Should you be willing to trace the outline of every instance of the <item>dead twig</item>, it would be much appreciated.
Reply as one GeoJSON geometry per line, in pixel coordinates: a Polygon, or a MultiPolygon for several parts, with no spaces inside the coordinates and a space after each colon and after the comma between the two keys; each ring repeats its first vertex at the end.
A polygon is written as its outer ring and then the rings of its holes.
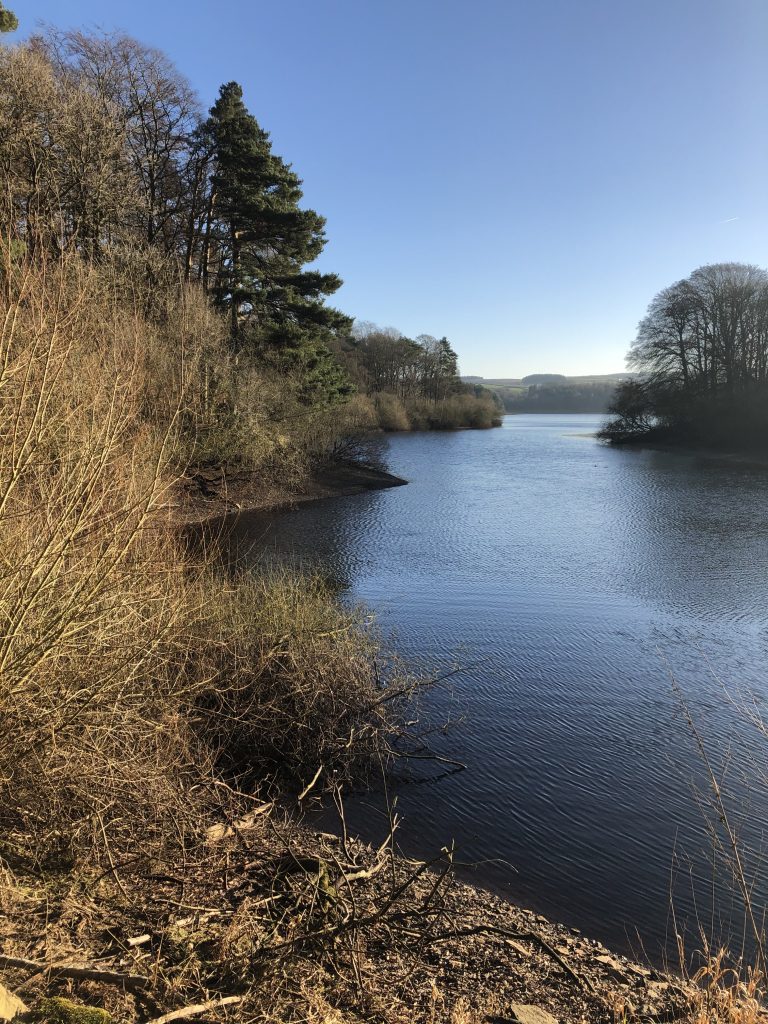
{"type": "Polygon", "coordinates": [[[226,997],[218,997],[200,1004],[191,1005],[170,1012],[146,1022],[146,1024],[169,1024],[173,1021],[188,1019],[202,1014],[210,1010],[215,1010],[225,1006],[238,1004],[243,1001],[243,996],[228,996],[226,997]]]}
{"type": "Polygon", "coordinates": [[[301,802],[310,792],[317,782],[324,769],[325,765],[320,765],[311,781],[308,784],[297,797],[298,802],[301,802]]]}

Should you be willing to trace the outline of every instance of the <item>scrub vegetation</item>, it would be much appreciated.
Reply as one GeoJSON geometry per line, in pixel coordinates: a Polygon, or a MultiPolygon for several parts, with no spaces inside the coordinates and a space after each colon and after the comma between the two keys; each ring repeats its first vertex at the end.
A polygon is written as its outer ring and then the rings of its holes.
{"type": "MultiPolygon", "coordinates": [[[[187,825],[206,814],[206,786],[220,776],[246,772],[256,784],[268,774],[298,788],[319,767],[340,777],[370,757],[386,755],[387,696],[375,672],[376,645],[363,617],[342,610],[321,580],[286,575],[230,576],[187,548],[169,527],[167,503],[180,436],[198,400],[179,385],[178,404],[165,410],[151,401],[168,345],[175,342],[140,313],[133,301],[116,297],[118,281],[70,256],[51,264],[22,268],[5,265],[0,348],[0,495],[2,635],[0,639],[2,743],[0,747],[0,817],[4,842],[39,861],[110,856],[139,840],[147,851],[177,846],[187,825]]],[[[190,308],[177,307],[191,348],[207,342],[212,313],[193,296],[190,308]]]]}
{"type": "MultiPolygon", "coordinates": [[[[207,467],[222,475],[247,472],[270,488],[298,492],[314,471],[348,449],[356,435],[379,426],[379,403],[402,401],[371,384],[350,319],[324,301],[342,282],[308,267],[324,248],[323,218],[301,207],[301,182],[245,107],[238,84],[228,83],[205,118],[189,85],[164,55],[125,36],[49,30],[20,46],[0,46],[0,931],[0,967],[39,1020],[167,1020],[208,1013],[210,1020],[243,1003],[251,1020],[264,1013],[332,1018],[332,1005],[295,958],[307,945],[319,955],[323,971],[357,969],[356,949],[368,924],[400,914],[426,869],[394,869],[391,820],[386,843],[367,865],[346,846],[336,863],[276,810],[292,798],[341,793],[423,746],[398,711],[419,684],[382,657],[375,631],[363,611],[343,607],[325,580],[298,572],[243,573],[224,566],[213,543],[190,545],[178,530],[180,481],[207,467]],[[192,938],[187,907],[213,902],[222,892],[230,910],[203,917],[205,937],[192,938]],[[354,885],[386,869],[389,881],[357,908],[354,885]],[[41,901],[52,908],[48,927],[36,915],[41,901]],[[28,971],[41,954],[52,971],[28,971]],[[262,863],[252,885],[246,863],[262,863]]],[[[458,385],[455,355],[447,343],[418,345],[423,381],[405,427],[483,426],[487,402],[458,385]]],[[[431,881],[419,899],[425,908],[441,891],[431,881]]],[[[0,7],[3,32],[16,28],[14,15],[0,7]]]]}

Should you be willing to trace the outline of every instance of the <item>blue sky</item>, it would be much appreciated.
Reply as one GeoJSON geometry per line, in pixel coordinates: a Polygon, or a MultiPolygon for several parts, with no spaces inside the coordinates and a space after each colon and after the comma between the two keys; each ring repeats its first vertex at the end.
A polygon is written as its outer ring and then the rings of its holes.
{"type": "Polygon", "coordinates": [[[205,107],[211,106],[221,82],[239,80],[251,110],[304,180],[306,203],[327,217],[329,242],[320,264],[345,278],[335,304],[359,318],[397,327],[405,333],[447,335],[459,353],[462,372],[515,377],[532,372],[594,373],[619,371],[640,317],[655,292],[704,263],[736,259],[768,266],[768,8],[766,0],[272,0],[139,0],[117,5],[91,0],[7,0],[27,33],[39,19],[56,25],[118,27],[167,52],[194,84],[205,107]]]}

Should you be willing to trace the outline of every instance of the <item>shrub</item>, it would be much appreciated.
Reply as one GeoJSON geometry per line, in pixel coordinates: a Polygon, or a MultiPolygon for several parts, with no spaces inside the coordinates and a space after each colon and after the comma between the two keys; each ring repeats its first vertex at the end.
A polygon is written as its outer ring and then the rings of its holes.
{"type": "Polygon", "coordinates": [[[158,838],[187,803],[186,789],[206,766],[182,710],[194,697],[195,683],[178,670],[186,659],[185,640],[190,596],[175,544],[156,523],[163,503],[175,422],[156,430],[141,416],[146,379],[142,367],[143,323],[113,302],[103,279],[74,259],[18,273],[0,318],[0,562],[0,715],[3,721],[3,743],[0,747],[0,816],[5,829],[21,827],[35,834],[38,850],[93,841],[109,846],[129,828],[158,838]]]}
{"type": "Polygon", "coordinates": [[[477,396],[469,394],[457,394],[437,402],[422,399],[408,400],[406,407],[412,430],[420,430],[485,429],[501,425],[501,414],[490,396],[477,396]]]}
{"type": "Polygon", "coordinates": [[[397,396],[386,393],[381,393],[374,396],[374,402],[378,418],[378,426],[385,431],[405,431],[411,429],[410,421],[402,402],[397,396]]]}
{"type": "MultiPolygon", "coordinates": [[[[252,779],[268,772],[306,781],[307,766],[349,764],[376,751],[385,721],[371,658],[375,645],[361,618],[340,611],[331,592],[316,580],[247,576],[227,580],[212,561],[182,549],[164,515],[182,450],[198,452],[199,436],[218,414],[198,384],[203,361],[223,374],[221,361],[202,329],[216,325],[192,295],[180,295],[178,364],[170,356],[174,326],[156,324],[121,299],[104,266],[97,271],[72,257],[50,265],[5,268],[6,291],[0,299],[0,701],[0,834],[32,857],[95,855],[111,861],[114,850],[139,845],[148,857],[172,850],[204,826],[212,784],[220,771],[247,767],[252,779]],[[191,442],[182,432],[192,423],[191,442]]],[[[285,446],[299,464],[309,450],[299,429],[284,443],[263,412],[261,465],[286,464],[285,446]]]]}
{"type": "Polygon", "coordinates": [[[195,649],[200,652],[202,674],[215,681],[204,699],[204,707],[211,712],[205,732],[212,747],[219,752],[220,765],[230,770],[273,771],[289,783],[310,778],[321,767],[340,778],[386,752],[387,710],[373,665],[377,643],[363,612],[345,610],[336,602],[333,592],[320,578],[282,570],[257,577],[242,575],[222,587],[201,623],[201,635],[195,649]]]}

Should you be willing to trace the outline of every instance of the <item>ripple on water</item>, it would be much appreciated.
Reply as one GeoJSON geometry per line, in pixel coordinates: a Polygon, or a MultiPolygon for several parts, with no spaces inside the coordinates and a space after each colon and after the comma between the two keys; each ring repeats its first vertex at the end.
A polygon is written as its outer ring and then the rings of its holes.
{"type": "MultiPolygon", "coordinates": [[[[725,878],[712,879],[707,835],[691,787],[707,783],[671,680],[676,679],[714,756],[731,749],[736,763],[748,766],[764,753],[763,741],[724,694],[748,692],[765,702],[768,631],[768,472],[690,455],[608,449],[593,440],[597,420],[581,416],[508,416],[501,431],[391,436],[387,454],[390,470],[411,480],[410,486],[311,505],[244,531],[257,544],[258,554],[315,565],[348,587],[348,598],[372,604],[382,627],[404,654],[429,669],[459,663],[464,671],[423,699],[426,720],[460,719],[452,728],[431,738],[438,751],[468,763],[469,771],[398,787],[404,846],[417,854],[438,849],[453,835],[464,861],[480,862],[473,878],[620,946],[637,928],[649,951],[658,950],[668,932],[671,890],[678,915],[707,914],[711,890],[721,891],[725,878]]],[[[733,803],[746,839],[758,848],[768,807],[763,795],[744,786],[732,769],[733,803]]],[[[351,822],[375,835],[386,826],[374,796],[350,804],[351,822]]],[[[756,892],[766,900],[766,879],[758,876],[756,892]]]]}

